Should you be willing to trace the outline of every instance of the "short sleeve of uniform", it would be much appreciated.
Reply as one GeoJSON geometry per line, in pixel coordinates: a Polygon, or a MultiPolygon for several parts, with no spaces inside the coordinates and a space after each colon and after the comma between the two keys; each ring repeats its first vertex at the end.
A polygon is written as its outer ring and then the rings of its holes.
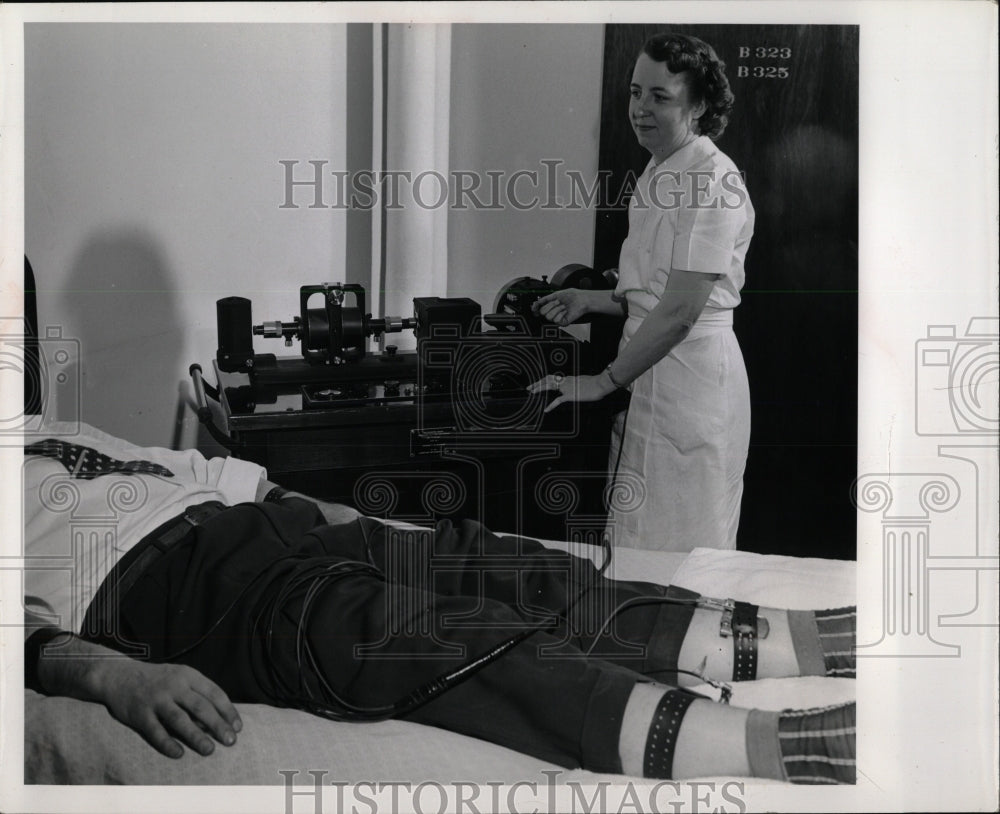
{"type": "Polygon", "coordinates": [[[748,196],[738,173],[720,170],[692,172],[689,193],[678,208],[671,261],[672,269],[723,275],[727,275],[733,266],[734,250],[747,220],[746,204],[748,196]]]}

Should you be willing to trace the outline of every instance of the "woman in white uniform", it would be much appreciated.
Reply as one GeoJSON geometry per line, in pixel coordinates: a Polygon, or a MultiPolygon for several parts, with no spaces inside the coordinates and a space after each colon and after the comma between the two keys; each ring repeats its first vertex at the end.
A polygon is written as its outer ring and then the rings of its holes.
{"type": "Polygon", "coordinates": [[[629,234],[621,249],[618,285],[614,291],[563,290],[539,299],[534,310],[559,326],[574,322],[587,313],[627,314],[618,356],[600,375],[560,378],[550,376],[531,385],[531,391],[558,390],[547,410],[565,401],[597,401],[621,386],[631,389],[628,411],[615,420],[609,467],[615,481],[610,493],[609,533],[615,545],[686,552],[698,546],[735,549],[750,428],[749,389],[742,355],[731,324],[744,281],[744,259],[753,231],[754,211],[738,168],[712,142],[724,131],[733,102],[723,64],[709,45],[691,36],[660,34],[645,43],[631,77],[629,117],[638,141],[652,156],[636,186],[629,208],[629,234]]]}

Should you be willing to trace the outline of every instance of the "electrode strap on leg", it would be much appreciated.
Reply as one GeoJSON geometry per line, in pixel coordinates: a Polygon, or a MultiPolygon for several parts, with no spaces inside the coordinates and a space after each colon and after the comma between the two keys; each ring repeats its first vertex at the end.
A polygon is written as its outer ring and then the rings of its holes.
{"type": "Polygon", "coordinates": [[[702,596],[698,601],[698,607],[720,611],[722,615],[720,626],[720,636],[724,638],[733,638],[734,650],[734,659],[732,680],[737,681],[755,680],[757,673],[758,654],[757,640],[765,638],[769,635],[769,624],[766,618],[758,617],[759,606],[730,599],[722,600],[702,596]]]}
{"type": "Polygon", "coordinates": [[[758,617],[759,607],[750,603],[727,600],[727,606],[723,612],[720,628],[720,636],[725,638],[733,637],[734,655],[732,680],[737,681],[747,681],[756,679],[758,660],[758,638],[766,638],[769,632],[767,620],[758,617]]]}

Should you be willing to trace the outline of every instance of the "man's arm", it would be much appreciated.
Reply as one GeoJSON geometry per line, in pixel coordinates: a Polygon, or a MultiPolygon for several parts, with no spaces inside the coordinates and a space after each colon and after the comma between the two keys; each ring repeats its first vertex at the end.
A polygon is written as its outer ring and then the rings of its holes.
{"type": "Polygon", "coordinates": [[[340,504],[331,503],[313,498],[297,492],[286,490],[274,483],[262,477],[258,485],[255,499],[257,502],[282,500],[288,498],[299,498],[313,503],[318,507],[328,525],[337,525],[352,522],[361,516],[360,512],[350,507],[340,504]]]}
{"type": "MultiPolygon", "coordinates": [[[[48,642],[37,649],[37,663],[33,666],[25,663],[26,676],[34,669],[37,688],[49,695],[58,695],[104,704],[114,718],[137,732],[158,751],[172,759],[183,755],[182,743],[204,756],[214,752],[214,740],[226,745],[233,745],[242,726],[238,713],[226,695],[218,686],[195,669],[180,665],[141,662],[63,631],[44,627],[33,634],[48,642]]],[[[26,646],[26,659],[35,658],[35,647],[26,646]]]]}

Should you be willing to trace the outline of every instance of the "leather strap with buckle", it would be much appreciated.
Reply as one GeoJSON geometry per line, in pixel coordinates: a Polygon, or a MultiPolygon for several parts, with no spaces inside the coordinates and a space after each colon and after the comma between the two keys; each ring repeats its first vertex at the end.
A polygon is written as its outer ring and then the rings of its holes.
{"type": "Polygon", "coordinates": [[[753,681],[757,675],[758,653],[757,637],[766,638],[769,631],[767,620],[758,618],[759,606],[744,602],[727,600],[720,628],[720,635],[725,638],[732,637],[734,644],[733,681],[753,681]]]}

